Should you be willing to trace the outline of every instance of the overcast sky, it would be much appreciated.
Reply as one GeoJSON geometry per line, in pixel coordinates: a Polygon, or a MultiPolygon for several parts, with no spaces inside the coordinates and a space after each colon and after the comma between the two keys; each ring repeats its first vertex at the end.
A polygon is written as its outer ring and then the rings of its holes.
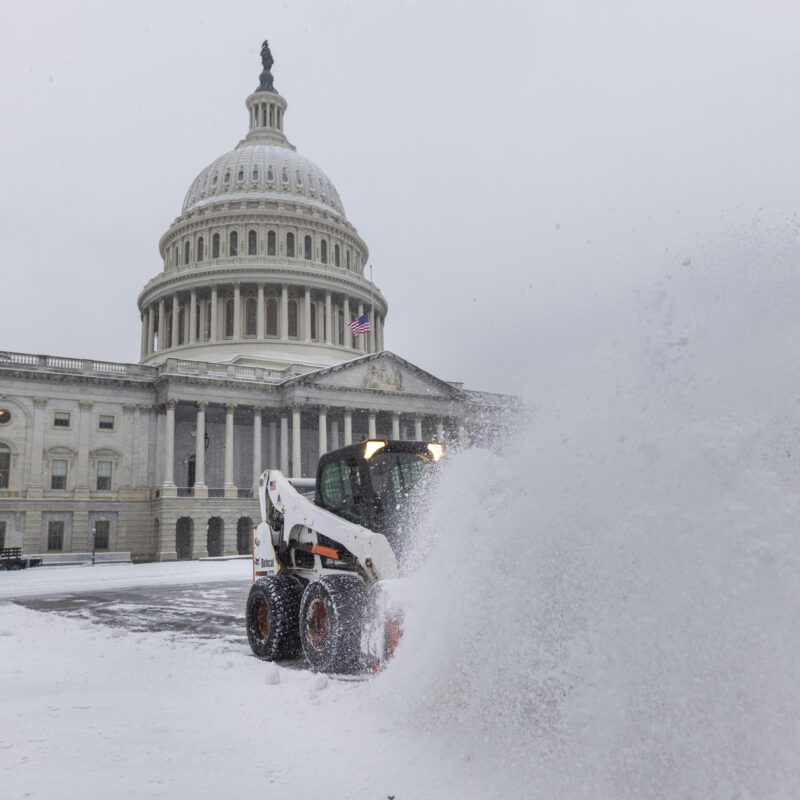
{"type": "Polygon", "coordinates": [[[237,144],[248,128],[244,99],[258,85],[260,41],[271,40],[276,88],[290,103],[284,128],[291,142],[332,177],[349,218],[369,245],[375,280],[389,301],[386,347],[445,379],[465,381],[471,388],[514,390],[526,347],[541,347],[614,304],[634,265],[646,273],[683,263],[698,244],[761,219],[791,219],[798,207],[800,119],[800,3],[756,1],[446,2],[439,0],[320,2],[71,2],[3,3],[0,11],[4,174],[0,213],[3,266],[1,349],[125,361],[138,361],[140,334],[136,295],[161,268],[157,241],[179,212],[186,190],[200,169],[237,144]]]}

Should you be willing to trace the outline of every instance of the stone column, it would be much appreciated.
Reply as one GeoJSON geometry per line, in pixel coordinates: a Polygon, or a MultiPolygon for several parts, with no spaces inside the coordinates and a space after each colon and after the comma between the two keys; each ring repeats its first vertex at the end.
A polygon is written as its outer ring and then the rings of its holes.
{"type": "Polygon", "coordinates": [[[291,465],[292,477],[302,477],[301,448],[302,439],[301,438],[301,412],[302,406],[295,403],[292,407],[292,463],[291,465]]]}
{"type": "Polygon", "coordinates": [[[30,473],[29,471],[27,498],[43,497],[43,454],[45,415],[45,411],[47,404],[47,398],[34,397],[33,402],[34,407],[30,473]]]}
{"type": "Polygon", "coordinates": [[[333,318],[332,299],[330,291],[325,291],[325,340],[326,344],[331,345],[333,342],[333,318]]]}
{"type": "Polygon", "coordinates": [[[164,461],[163,474],[164,478],[162,488],[162,495],[173,497],[177,495],[176,487],[174,481],[174,443],[175,421],[175,410],[177,403],[175,400],[168,400],[165,406],[166,410],[163,454],[164,461]]]}
{"type": "Polygon", "coordinates": [[[256,406],[253,410],[253,424],[254,428],[253,435],[253,482],[254,492],[257,488],[262,469],[262,407],[256,406]]]}
{"type": "Polygon", "coordinates": [[[382,352],[385,348],[384,343],[384,321],[382,317],[376,316],[376,324],[378,332],[378,350],[382,352]]]}
{"type": "Polygon", "coordinates": [[[185,339],[188,343],[192,344],[196,342],[197,320],[197,294],[196,289],[191,289],[190,294],[189,332],[189,336],[185,339]]]}
{"type": "Polygon", "coordinates": [[[321,405],[319,407],[318,427],[319,445],[319,454],[320,458],[328,451],[327,434],[327,406],[321,405]]]}
{"type": "Polygon", "coordinates": [[[218,290],[216,285],[212,287],[211,296],[210,323],[210,334],[209,341],[213,343],[217,341],[218,333],[218,290]]]}
{"type": "MultiPolygon", "coordinates": [[[[362,332],[356,339],[356,347],[360,352],[364,352],[366,349],[366,337],[362,332]]],[[[359,318],[363,316],[364,312],[364,307],[362,302],[358,302],[358,307],[357,314],[359,318]]]]}
{"type": "Polygon", "coordinates": [[[346,347],[353,347],[353,339],[351,330],[348,326],[351,321],[350,316],[350,310],[349,299],[346,295],[344,298],[344,342],[341,343],[346,347]]]}
{"type": "Polygon", "coordinates": [[[368,439],[374,439],[377,437],[376,428],[376,419],[377,411],[371,408],[368,412],[368,439]]]}
{"type": "Polygon", "coordinates": [[[280,426],[280,470],[284,475],[288,476],[289,472],[289,425],[287,409],[281,409],[280,426]]]}
{"type": "Polygon", "coordinates": [[[228,403],[226,406],[226,433],[224,457],[224,494],[226,498],[235,498],[237,495],[236,486],[234,483],[234,414],[236,407],[236,403],[228,403]]]}
{"type": "Polygon", "coordinates": [[[311,315],[312,311],[311,296],[310,288],[305,288],[304,305],[305,312],[304,315],[304,340],[307,342],[311,341],[311,315]]]}
{"type": "Polygon", "coordinates": [[[233,308],[234,312],[233,323],[233,339],[242,339],[241,312],[241,292],[240,283],[234,284],[233,308]]]}
{"type": "Polygon", "coordinates": [[[437,417],[436,424],[436,434],[437,440],[441,442],[444,441],[444,421],[442,417],[437,417]]]}
{"type": "Polygon", "coordinates": [[[352,420],[353,408],[344,408],[344,445],[347,446],[352,444],[352,420]]]}
{"type": "Polygon", "coordinates": [[[148,313],[146,309],[141,316],[141,330],[140,353],[140,361],[144,360],[147,354],[147,343],[148,321],[148,313]]]}
{"type": "Polygon", "coordinates": [[[278,468],[279,464],[277,432],[277,426],[275,420],[270,420],[269,425],[269,450],[267,456],[267,466],[271,469],[278,468]]]}
{"type": "Polygon", "coordinates": [[[282,285],[281,288],[280,324],[280,338],[283,342],[288,340],[288,285],[282,285]]]}
{"type": "Polygon", "coordinates": [[[339,424],[338,419],[334,418],[331,422],[330,426],[331,450],[339,449],[339,424]]]}
{"type": "Polygon", "coordinates": [[[422,415],[418,414],[414,417],[415,421],[415,438],[418,442],[422,440],[422,415]]]}
{"type": "Polygon", "coordinates": [[[77,470],[75,488],[75,499],[88,499],[90,490],[89,479],[89,449],[91,433],[91,411],[94,404],[90,401],[81,400],[79,404],[80,412],[78,436],[78,449],[77,470]]]}
{"type": "Polygon", "coordinates": [[[128,488],[133,486],[133,474],[136,451],[136,437],[133,424],[134,420],[135,404],[123,404],[122,439],[125,444],[125,453],[118,474],[118,486],[128,488]]]}
{"type": "Polygon", "coordinates": [[[208,497],[208,489],[205,480],[205,445],[206,423],[206,413],[207,403],[199,400],[196,404],[195,445],[195,481],[193,491],[193,496],[203,498],[208,497]]]}
{"type": "Polygon", "coordinates": [[[396,412],[392,412],[392,439],[396,440],[400,440],[400,416],[399,412],[394,411],[396,412]]]}
{"type": "Polygon", "coordinates": [[[163,298],[160,298],[158,305],[158,352],[163,351],[165,348],[166,324],[165,323],[165,302],[163,298]]]}
{"type": "Polygon", "coordinates": [[[155,309],[152,303],[148,307],[147,311],[148,317],[147,326],[148,324],[147,343],[147,355],[148,355],[154,352],[155,321],[155,309]]]}
{"type": "Polygon", "coordinates": [[[459,419],[458,423],[457,432],[457,438],[459,447],[465,447],[467,443],[466,430],[463,419],[459,419]]]}
{"type": "Polygon", "coordinates": [[[257,324],[256,335],[258,340],[265,338],[265,315],[264,292],[264,283],[259,283],[257,288],[258,292],[257,297],[257,324]]]}
{"type": "Polygon", "coordinates": [[[173,348],[178,346],[179,338],[179,302],[177,293],[172,295],[172,317],[170,346],[173,348]]]}

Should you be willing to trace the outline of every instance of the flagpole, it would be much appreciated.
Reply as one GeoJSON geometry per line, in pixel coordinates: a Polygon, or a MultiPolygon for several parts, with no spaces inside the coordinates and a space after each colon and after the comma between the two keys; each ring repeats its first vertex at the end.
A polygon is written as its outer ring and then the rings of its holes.
{"type": "Polygon", "coordinates": [[[373,269],[372,263],[370,266],[370,280],[371,286],[370,309],[370,323],[371,327],[370,330],[373,334],[373,341],[375,347],[377,347],[374,313],[374,292],[373,269]]]}

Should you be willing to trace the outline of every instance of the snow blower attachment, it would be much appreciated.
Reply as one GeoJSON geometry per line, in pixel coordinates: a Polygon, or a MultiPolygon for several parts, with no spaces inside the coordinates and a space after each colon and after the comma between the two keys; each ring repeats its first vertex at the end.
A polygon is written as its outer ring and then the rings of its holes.
{"type": "Polygon", "coordinates": [[[254,534],[254,582],[247,601],[246,620],[249,643],[255,655],[266,660],[291,659],[303,654],[315,670],[342,673],[380,670],[393,653],[402,635],[402,614],[392,598],[393,581],[398,577],[398,560],[408,535],[410,509],[419,488],[424,485],[444,453],[443,444],[432,442],[369,440],[327,453],[319,461],[316,480],[290,479],[277,470],[264,471],[259,481],[261,521],[254,534]]]}

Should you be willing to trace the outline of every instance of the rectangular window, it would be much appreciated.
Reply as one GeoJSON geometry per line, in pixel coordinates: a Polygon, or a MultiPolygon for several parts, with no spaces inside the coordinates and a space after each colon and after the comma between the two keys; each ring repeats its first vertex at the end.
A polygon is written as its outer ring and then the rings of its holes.
{"type": "Polygon", "coordinates": [[[112,461],[97,461],[97,491],[107,491],[111,489],[112,461]]]}
{"type": "Polygon", "coordinates": [[[70,428],[70,412],[54,412],[54,418],[53,423],[54,427],[70,428]]]}
{"type": "Polygon", "coordinates": [[[115,422],[115,417],[112,415],[105,415],[101,414],[99,417],[99,430],[114,430],[115,422]]]}
{"type": "Polygon", "coordinates": [[[7,445],[0,445],[0,489],[7,489],[9,486],[10,459],[11,453],[7,445]]]}
{"type": "Polygon", "coordinates": [[[5,549],[6,545],[6,521],[0,521],[0,550],[5,549]]]}
{"type": "Polygon", "coordinates": [[[66,489],[66,479],[68,462],[65,460],[56,459],[51,462],[51,489],[66,489]]]}
{"type": "Polygon", "coordinates": [[[94,526],[94,550],[109,550],[110,532],[110,524],[109,520],[96,520],[94,526]]]}
{"type": "Polygon", "coordinates": [[[64,542],[64,522],[61,521],[52,520],[48,522],[48,532],[47,551],[59,551],[63,550],[64,542]]]}

